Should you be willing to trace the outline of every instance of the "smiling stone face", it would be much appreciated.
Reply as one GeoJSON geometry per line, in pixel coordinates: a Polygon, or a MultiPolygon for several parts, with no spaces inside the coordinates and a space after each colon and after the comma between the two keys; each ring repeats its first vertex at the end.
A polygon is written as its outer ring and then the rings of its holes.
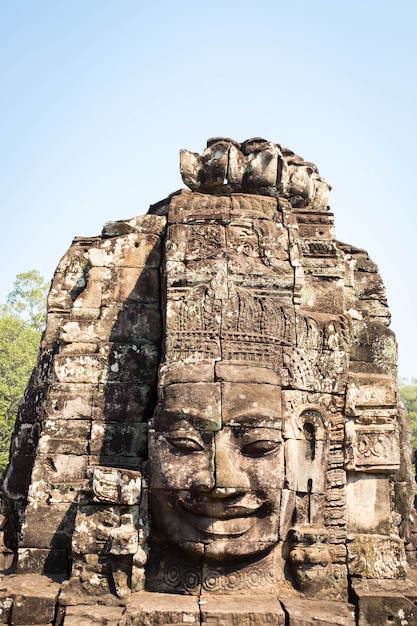
{"type": "Polygon", "coordinates": [[[168,541],[195,555],[204,553],[206,559],[237,560],[265,552],[277,543],[281,493],[284,479],[284,458],[281,431],[280,404],[280,385],[259,382],[261,368],[245,368],[246,383],[229,380],[199,383],[179,382],[164,387],[155,422],[155,429],[150,438],[151,480],[151,506],[156,522],[168,541]]]}

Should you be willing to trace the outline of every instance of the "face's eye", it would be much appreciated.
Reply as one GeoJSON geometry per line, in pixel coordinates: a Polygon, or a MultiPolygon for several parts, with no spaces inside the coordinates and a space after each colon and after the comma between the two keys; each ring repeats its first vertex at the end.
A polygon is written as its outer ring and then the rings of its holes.
{"type": "Polygon", "coordinates": [[[264,440],[258,440],[250,442],[244,445],[241,450],[244,455],[257,457],[269,454],[278,449],[280,442],[272,440],[266,439],[264,440]]]}
{"type": "Polygon", "coordinates": [[[166,437],[167,441],[176,449],[186,454],[202,451],[204,450],[203,446],[196,440],[188,437],[182,436],[176,436],[174,437],[166,437]]]}

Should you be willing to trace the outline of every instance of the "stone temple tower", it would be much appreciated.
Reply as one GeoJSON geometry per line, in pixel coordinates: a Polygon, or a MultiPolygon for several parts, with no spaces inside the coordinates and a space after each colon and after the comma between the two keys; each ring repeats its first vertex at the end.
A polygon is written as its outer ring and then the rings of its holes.
{"type": "Polygon", "coordinates": [[[48,300],[48,318],[37,365],[21,404],[3,484],[3,575],[0,597],[0,623],[69,626],[91,624],[129,626],[173,624],[317,626],[323,624],[370,626],[417,624],[416,560],[412,526],[414,489],[408,419],[397,397],[397,351],[382,279],[367,252],[336,240],[333,214],[327,205],[330,188],[314,165],[277,144],[256,137],[242,143],[214,137],[202,154],[181,151],[181,173],[187,188],[150,207],[147,215],[105,224],[101,237],[76,238],[56,269],[48,300]]]}

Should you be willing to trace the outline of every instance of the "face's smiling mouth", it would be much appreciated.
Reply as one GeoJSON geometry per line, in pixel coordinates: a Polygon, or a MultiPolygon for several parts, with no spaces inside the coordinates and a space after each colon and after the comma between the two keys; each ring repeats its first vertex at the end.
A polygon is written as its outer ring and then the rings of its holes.
{"type": "Polygon", "coordinates": [[[190,500],[178,499],[177,506],[190,525],[204,534],[219,537],[231,537],[243,535],[261,518],[265,517],[265,504],[257,498],[251,498],[245,503],[245,498],[239,503],[230,502],[214,499],[207,498],[201,499],[190,500]]]}

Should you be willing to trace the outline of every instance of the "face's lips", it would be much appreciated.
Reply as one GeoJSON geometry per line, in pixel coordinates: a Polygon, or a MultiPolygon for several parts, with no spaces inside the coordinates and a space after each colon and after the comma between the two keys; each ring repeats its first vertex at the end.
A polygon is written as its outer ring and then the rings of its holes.
{"type": "Polygon", "coordinates": [[[233,505],[225,506],[219,502],[207,502],[203,503],[193,502],[189,503],[180,499],[179,506],[198,516],[208,517],[216,519],[230,519],[244,517],[252,515],[261,507],[259,506],[251,507],[245,506],[233,505]]]}
{"type": "Polygon", "coordinates": [[[253,499],[244,504],[228,504],[219,500],[209,498],[202,500],[193,500],[189,501],[181,499],[177,501],[177,505],[192,526],[205,534],[218,537],[227,537],[240,536],[249,530],[263,515],[265,506],[264,503],[257,498],[253,499]]]}

